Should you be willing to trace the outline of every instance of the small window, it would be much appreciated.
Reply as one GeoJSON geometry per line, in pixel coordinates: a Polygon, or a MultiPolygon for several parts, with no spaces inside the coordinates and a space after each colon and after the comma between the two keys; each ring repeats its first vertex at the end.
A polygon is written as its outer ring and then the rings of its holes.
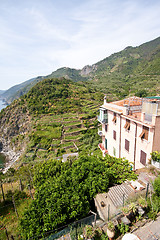
{"type": "Polygon", "coordinates": [[[112,121],[113,121],[115,124],[117,120],[116,116],[116,113],[114,113],[112,121]]]}
{"type": "Polygon", "coordinates": [[[116,132],[117,131],[113,130],[113,139],[116,140],[116,132]]]}
{"type": "Polygon", "coordinates": [[[142,132],[139,137],[142,139],[148,140],[149,128],[145,126],[143,126],[142,132]]]}
{"type": "Polygon", "coordinates": [[[125,140],[125,151],[126,149],[129,153],[129,146],[130,142],[126,139],[125,140]]]}
{"type": "Polygon", "coordinates": [[[108,124],[106,124],[105,126],[105,130],[107,133],[108,129],[108,124]]]}
{"type": "Polygon", "coordinates": [[[140,157],[140,162],[144,165],[146,165],[146,158],[147,154],[141,150],[140,157]]]}
{"type": "Polygon", "coordinates": [[[113,155],[116,156],[116,150],[114,146],[113,149],[113,155]]]}
{"type": "Polygon", "coordinates": [[[124,127],[125,129],[129,131],[130,129],[130,120],[126,119],[126,123],[124,127]]]}

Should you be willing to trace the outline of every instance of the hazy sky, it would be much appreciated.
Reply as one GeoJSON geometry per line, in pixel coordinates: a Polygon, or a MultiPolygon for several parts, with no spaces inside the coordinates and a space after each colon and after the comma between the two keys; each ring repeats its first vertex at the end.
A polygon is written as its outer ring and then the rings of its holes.
{"type": "Polygon", "coordinates": [[[58,68],[63,67],[81,68],[87,64],[91,65],[115,52],[117,52],[128,46],[136,46],[160,36],[160,0],[0,0],[0,89],[7,89],[12,86],[20,83],[36,76],[49,74],[58,68]]]}

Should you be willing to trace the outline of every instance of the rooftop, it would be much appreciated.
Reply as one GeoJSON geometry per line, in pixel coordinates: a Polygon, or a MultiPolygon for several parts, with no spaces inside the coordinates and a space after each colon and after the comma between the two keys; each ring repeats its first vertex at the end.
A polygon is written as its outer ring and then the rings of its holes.
{"type": "Polygon", "coordinates": [[[124,105],[133,106],[141,106],[142,104],[142,98],[136,97],[132,97],[118,101],[112,102],[112,104],[114,104],[118,106],[126,106],[124,105]]]}
{"type": "Polygon", "coordinates": [[[152,115],[160,116],[160,96],[156,96],[144,98],[134,96],[125,99],[113,102],[108,103],[106,102],[106,98],[104,99],[104,103],[102,106],[103,108],[128,117],[134,119],[134,121],[143,122],[143,124],[146,124],[153,128],[154,124],[154,121],[152,125],[152,115]],[[145,113],[145,115],[142,115],[142,113],[145,113]]]}

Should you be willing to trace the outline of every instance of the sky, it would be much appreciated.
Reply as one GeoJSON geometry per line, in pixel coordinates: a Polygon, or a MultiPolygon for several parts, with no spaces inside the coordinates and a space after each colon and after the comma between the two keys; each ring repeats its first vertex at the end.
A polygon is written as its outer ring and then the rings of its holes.
{"type": "Polygon", "coordinates": [[[137,46],[160,36],[160,0],[0,0],[0,90],[4,90],[34,77],[47,75],[59,68],[66,67],[80,69],[87,65],[91,65],[105,58],[114,53],[122,50],[128,46],[137,46]]]}

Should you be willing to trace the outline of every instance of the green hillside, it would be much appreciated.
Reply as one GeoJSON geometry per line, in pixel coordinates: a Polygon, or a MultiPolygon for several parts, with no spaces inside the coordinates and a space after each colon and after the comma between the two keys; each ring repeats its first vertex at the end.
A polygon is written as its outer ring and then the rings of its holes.
{"type": "Polygon", "coordinates": [[[83,69],[79,70],[68,68],[67,67],[61,68],[53,72],[49,75],[44,77],[40,77],[33,79],[27,81],[22,84],[17,85],[11,88],[1,96],[10,102],[24,94],[28,92],[37,82],[41,81],[45,78],[58,78],[65,77],[66,79],[70,79],[75,82],[79,81],[88,82],[93,85],[93,87],[105,93],[110,97],[113,96],[118,98],[122,98],[129,95],[139,95],[142,93],[146,95],[156,95],[159,93],[160,85],[160,70],[159,66],[160,62],[160,36],[159,38],[143,44],[137,47],[128,47],[121,51],[117,53],[115,53],[99,62],[91,66],[85,66],[83,69]]]}
{"type": "Polygon", "coordinates": [[[65,153],[77,152],[77,149],[81,150],[89,148],[92,151],[98,148],[99,138],[97,134],[97,122],[96,118],[97,112],[103,98],[102,93],[98,92],[88,84],[72,82],[73,81],[60,78],[62,79],[46,79],[36,84],[27,94],[15,101],[9,106],[1,112],[0,119],[0,132],[4,140],[13,148],[14,146],[17,152],[22,148],[24,149],[20,161],[27,162],[52,158],[61,156],[65,153]],[[2,130],[7,129],[5,132],[2,130]]]}
{"type": "Polygon", "coordinates": [[[2,99],[3,98],[9,103],[10,103],[14,100],[17,99],[28,92],[34,85],[40,81],[41,81],[45,78],[43,77],[36,77],[38,78],[34,78],[26,81],[20,84],[14,86],[5,91],[2,95],[2,99]]]}
{"type": "Polygon", "coordinates": [[[160,61],[160,37],[154,40],[144,44],[138,47],[128,47],[122,51],[114,54],[107,58],[95,64],[95,71],[89,74],[92,80],[92,82],[95,86],[99,86],[105,93],[110,93],[114,94],[119,97],[124,97],[128,95],[133,95],[137,93],[141,90],[145,90],[149,95],[153,95],[158,94],[160,85],[160,71],[159,67],[160,61]]]}

